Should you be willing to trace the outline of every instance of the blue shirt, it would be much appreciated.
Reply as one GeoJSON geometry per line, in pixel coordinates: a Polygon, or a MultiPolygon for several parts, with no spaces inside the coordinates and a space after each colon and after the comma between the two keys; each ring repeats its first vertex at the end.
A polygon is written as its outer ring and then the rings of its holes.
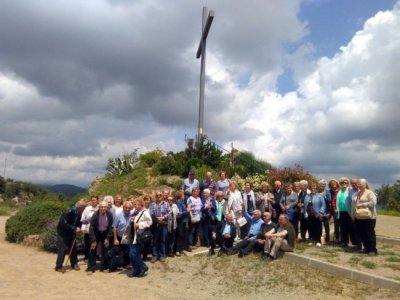
{"type": "Polygon", "coordinates": [[[125,212],[123,211],[117,213],[115,218],[113,221],[113,225],[112,227],[117,229],[117,235],[121,238],[123,234],[127,226],[128,226],[131,215],[131,213],[127,214],[123,213],[125,212]]]}
{"type": "Polygon", "coordinates": [[[234,226],[233,223],[229,223],[227,222],[224,227],[222,234],[222,235],[229,234],[230,236],[231,232],[231,226],[234,226]]]}
{"type": "Polygon", "coordinates": [[[250,222],[250,230],[249,228],[248,236],[251,236],[255,239],[260,232],[261,234],[261,227],[264,222],[263,221],[261,218],[257,220],[255,220],[250,216],[246,210],[244,210],[244,216],[246,219],[249,224],[250,222]]]}

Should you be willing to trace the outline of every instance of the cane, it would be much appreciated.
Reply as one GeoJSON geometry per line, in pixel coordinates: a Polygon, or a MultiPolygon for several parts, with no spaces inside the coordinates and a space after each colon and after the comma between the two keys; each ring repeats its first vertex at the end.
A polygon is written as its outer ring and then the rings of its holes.
{"type": "MultiPolygon", "coordinates": [[[[66,266],[70,260],[71,255],[76,242],[76,237],[75,237],[72,243],[71,248],[69,252],[69,254],[66,261],[64,265],[66,266]]],[[[64,270],[63,274],[65,272],[65,268],[64,270]]],[[[72,268],[72,265],[71,266],[72,268]]]]}

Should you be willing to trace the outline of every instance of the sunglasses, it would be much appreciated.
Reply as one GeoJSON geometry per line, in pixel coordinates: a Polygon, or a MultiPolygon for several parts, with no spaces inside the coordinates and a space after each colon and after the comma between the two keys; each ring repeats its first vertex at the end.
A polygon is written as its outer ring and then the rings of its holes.
{"type": "Polygon", "coordinates": [[[348,182],[347,181],[344,181],[340,182],[340,184],[348,184],[348,182]]]}

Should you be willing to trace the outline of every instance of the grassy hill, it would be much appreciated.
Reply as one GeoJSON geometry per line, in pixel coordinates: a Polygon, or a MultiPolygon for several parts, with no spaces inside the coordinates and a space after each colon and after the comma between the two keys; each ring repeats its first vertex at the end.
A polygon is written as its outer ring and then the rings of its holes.
{"type": "Polygon", "coordinates": [[[157,188],[168,187],[175,189],[180,189],[183,179],[178,176],[162,175],[153,176],[152,168],[148,168],[137,166],[129,173],[120,176],[112,175],[114,176],[107,175],[103,177],[96,178],[89,189],[89,194],[103,196],[120,194],[125,197],[132,195],[152,194],[157,188]]]}

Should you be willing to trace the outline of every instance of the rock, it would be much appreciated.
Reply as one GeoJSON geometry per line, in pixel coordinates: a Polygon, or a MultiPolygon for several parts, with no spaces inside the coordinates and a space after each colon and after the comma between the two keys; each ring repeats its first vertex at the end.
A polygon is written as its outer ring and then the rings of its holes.
{"type": "Polygon", "coordinates": [[[25,246],[39,247],[43,246],[43,241],[40,235],[30,235],[26,237],[25,237],[21,244],[25,246]]]}

